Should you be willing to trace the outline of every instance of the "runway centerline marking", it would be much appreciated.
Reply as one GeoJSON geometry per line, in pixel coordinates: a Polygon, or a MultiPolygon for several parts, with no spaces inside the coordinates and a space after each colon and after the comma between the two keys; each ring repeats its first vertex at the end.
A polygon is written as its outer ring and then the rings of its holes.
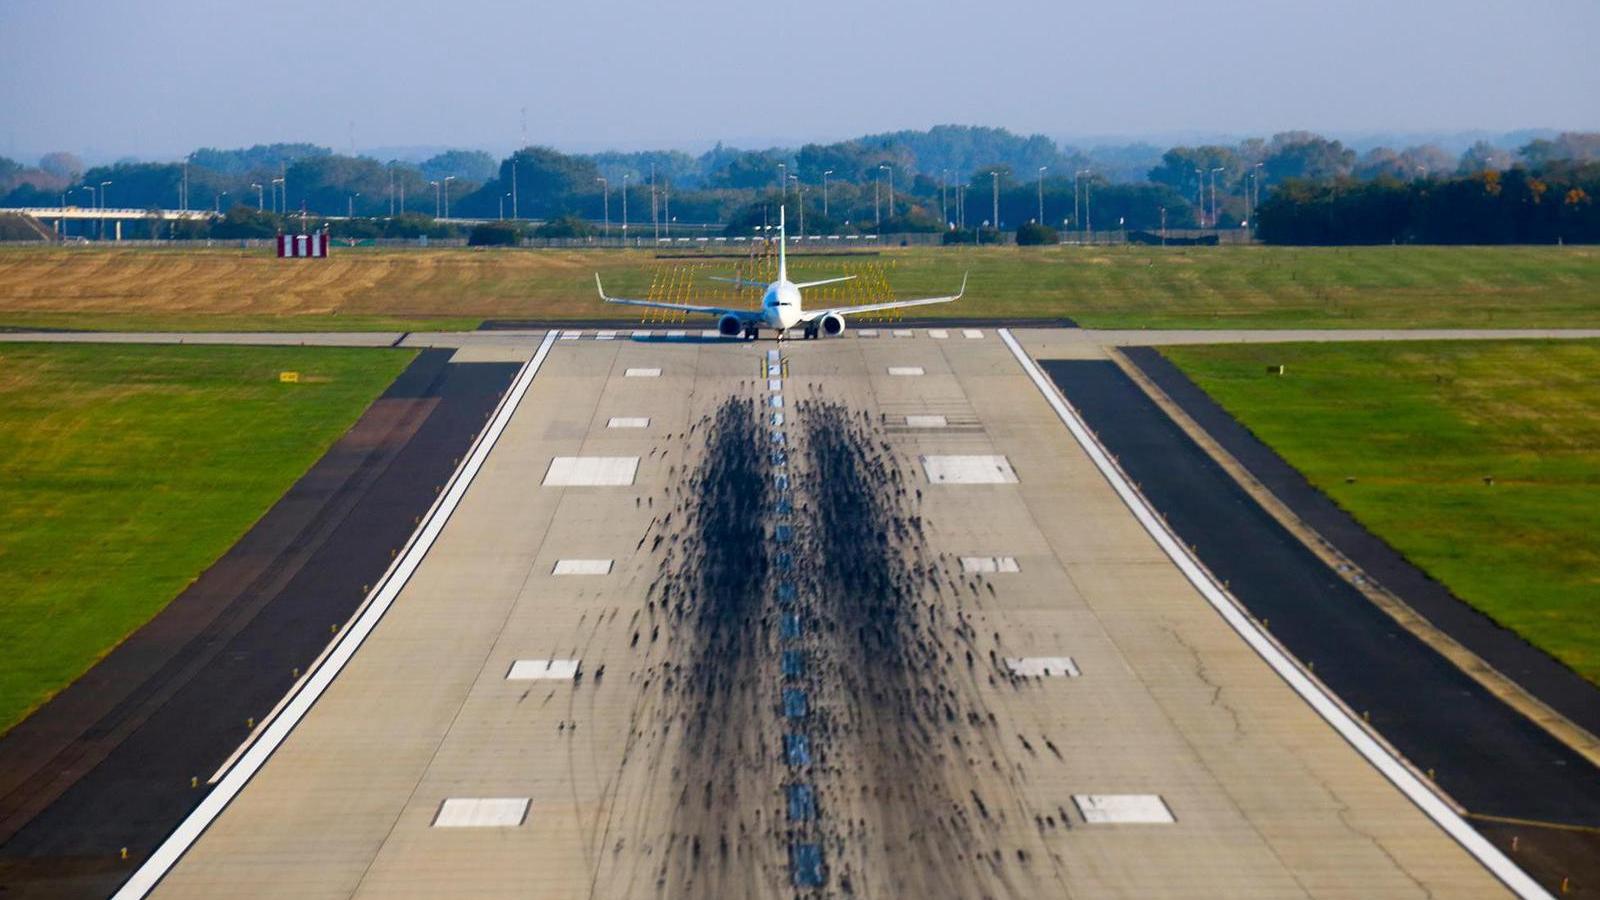
{"type": "Polygon", "coordinates": [[[1512,891],[1523,898],[1549,898],[1547,892],[1469,824],[1406,765],[1390,753],[1333,698],[1316,683],[1257,627],[1253,620],[1216,584],[1126,478],[1060,391],[1056,389],[1006,327],[998,334],[1076,441],[1134,516],[1208,603],[1275,672],[1376,769],[1512,891]]]}
{"type": "Polygon", "coordinates": [[[256,774],[309,711],[379,623],[422,562],[444,528],[511,419],[557,339],[556,331],[549,331],[534,355],[523,367],[475,443],[405,547],[376,586],[363,609],[341,632],[334,647],[302,682],[293,697],[216,786],[116,893],[113,900],[132,900],[146,896],[256,774]]]}

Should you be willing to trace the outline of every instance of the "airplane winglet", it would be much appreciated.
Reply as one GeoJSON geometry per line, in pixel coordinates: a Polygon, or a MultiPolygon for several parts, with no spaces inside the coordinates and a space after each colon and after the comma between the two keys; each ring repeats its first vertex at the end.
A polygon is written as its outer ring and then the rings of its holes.
{"type": "Polygon", "coordinates": [[[605,302],[611,302],[611,299],[605,295],[601,281],[600,275],[597,271],[595,274],[595,279],[597,290],[601,299],[605,302]]]}

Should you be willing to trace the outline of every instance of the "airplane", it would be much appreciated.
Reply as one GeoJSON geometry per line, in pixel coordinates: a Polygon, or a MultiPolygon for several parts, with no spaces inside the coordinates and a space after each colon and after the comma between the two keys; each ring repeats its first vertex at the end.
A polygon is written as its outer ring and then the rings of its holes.
{"type": "Polygon", "coordinates": [[[798,283],[791,282],[787,277],[784,213],[780,206],[779,239],[779,265],[777,281],[766,283],[736,278],[713,277],[713,280],[730,282],[744,286],[764,288],[762,307],[758,310],[724,308],[712,306],[612,297],[605,294],[598,272],[595,277],[597,289],[603,302],[667,309],[718,316],[718,332],[724,336],[758,340],[761,328],[773,329],[780,341],[791,328],[802,327],[805,339],[815,339],[821,334],[837,337],[846,330],[845,315],[956,301],[964,295],[967,279],[964,273],[961,287],[956,295],[807,310],[803,307],[801,290],[852,280],[855,275],[798,283]]]}

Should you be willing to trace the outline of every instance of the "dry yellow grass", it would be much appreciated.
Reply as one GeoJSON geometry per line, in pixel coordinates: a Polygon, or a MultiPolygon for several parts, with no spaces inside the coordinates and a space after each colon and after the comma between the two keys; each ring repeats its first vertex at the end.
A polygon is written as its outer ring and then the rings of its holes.
{"type": "MultiPolygon", "coordinates": [[[[1591,247],[1144,248],[1112,247],[985,248],[888,248],[880,257],[793,256],[790,269],[798,276],[826,277],[866,265],[882,266],[889,282],[871,289],[906,297],[949,291],[970,271],[970,293],[961,303],[922,310],[929,316],[1073,318],[1085,325],[1105,327],[1390,327],[1593,326],[1600,323],[1600,253],[1591,247]]],[[[658,260],[653,251],[397,249],[339,249],[327,260],[278,260],[266,249],[96,247],[0,248],[0,327],[158,328],[170,330],[277,329],[411,330],[473,326],[484,319],[639,319],[638,311],[603,305],[594,293],[593,272],[600,271],[612,293],[642,297],[662,267],[694,270],[688,293],[741,307],[751,300],[701,276],[735,271],[738,258],[658,260]]],[[[842,295],[835,302],[862,302],[842,295]]]]}

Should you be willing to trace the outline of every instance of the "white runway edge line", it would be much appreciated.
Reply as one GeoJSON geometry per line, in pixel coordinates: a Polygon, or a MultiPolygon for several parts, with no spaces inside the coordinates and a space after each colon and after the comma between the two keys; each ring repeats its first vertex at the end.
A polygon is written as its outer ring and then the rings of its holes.
{"type": "Polygon", "coordinates": [[[115,900],[133,900],[147,895],[254,776],[307,713],[377,625],[424,559],[508,424],[556,339],[557,332],[549,331],[533,357],[522,368],[483,431],[397,559],[379,582],[360,615],[345,628],[334,648],[303,681],[298,692],[203,801],[114,895],[115,900]]]}
{"type": "Polygon", "coordinates": [[[1234,603],[1160,521],[1070,405],[1006,328],[997,332],[1028,375],[1089,457],[1150,535],[1222,618],[1327,722],[1364,757],[1456,841],[1517,895],[1526,898],[1550,898],[1546,891],[1473,828],[1401,761],[1392,755],[1345,710],[1258,629],[1254,622],[1234,603]]]}

